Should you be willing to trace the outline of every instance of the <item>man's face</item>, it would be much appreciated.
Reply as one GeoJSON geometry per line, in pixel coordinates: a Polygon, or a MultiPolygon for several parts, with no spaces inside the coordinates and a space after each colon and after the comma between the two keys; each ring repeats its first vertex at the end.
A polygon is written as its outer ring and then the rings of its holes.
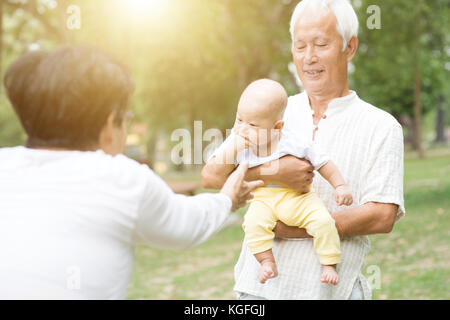
{"type": "Polygon", "coordinates": [[[342,86],[342,83],[347,81],[347,49],[342,53],[342,48],[343,40],[336,28],[337,20],[332,12],[322,16],[313,11],[305,11],[299,18],[294,28],[293,59],[295,65],[299,76],[307,92],[324,93],[331,91],[337,87],[342,86]]]}

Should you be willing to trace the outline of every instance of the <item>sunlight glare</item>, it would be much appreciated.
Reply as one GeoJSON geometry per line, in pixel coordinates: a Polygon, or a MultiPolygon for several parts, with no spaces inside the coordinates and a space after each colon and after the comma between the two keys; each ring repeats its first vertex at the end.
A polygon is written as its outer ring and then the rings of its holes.
{"type": "Polygon", "coordinates": [[[164,1],[165,0],[127,0],[126,3],[130,8],[134,16],[135,15],[147,15],[156,11],[159,10],[164,1]]]}

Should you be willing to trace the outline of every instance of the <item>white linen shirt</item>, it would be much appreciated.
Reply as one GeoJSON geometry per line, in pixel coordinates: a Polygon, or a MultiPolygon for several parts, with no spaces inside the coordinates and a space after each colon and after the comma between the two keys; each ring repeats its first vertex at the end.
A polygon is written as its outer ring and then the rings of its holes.
{"type": "MultiPolygon", "coordinates": [[[[245,149],[239,152],[237,155],[235,164],[238,164],[245,160],[249,162],[249,168],[251,168],[266,163],[280,158],[286,155],[291,155],[309,160],[315,170],[318,170],[329,161],[329,157],[312,141],[296,132],[283,127],[280,139],[276,148],[275,152],[267,156],[258,156],[250,149],[245,149]]],[[[234,132],[230,134],[234,137],[234,132]]]]}
{"type": "Polygon", "coordinates": [[[110,156],[100,150],[93,152],[36,150],[22,147],[0,149],[0,299],[124,299],[133,268],[135,244],[142,243],[157,248],[182,250],[196,245],[204,241],[221,228],[229,213],[232,204],[230,198],[223,194],[201,194],[191,197],[173,193],[166,183],[148,168],[122,155],[110,156]]]}
{"type": "MultiPolygon", "coordinates": [[[[325,204],[330,212],[340,211],[369,202],[394,203],[398,205],[397,220],[405,214],[403,194],[403,140],[402,127],[392,115],[361,100],[353,90],[349,95],[331,101],[326,112],[326,119],[321,119],[314,140],[330,157],[342,174],[355,200],[351,206],[337,206],[333,198],[333,187],[317,173],[313,180],[313,188],[325,204]]],[[[265,284],[260,284],[257,277],[260,266],[248,248],[244,239],[240,256],[235,267],[235,284],[234,289],[238,295],[245,293],[270,299],[348,299],[356,280],[360,280],[365,299],[371,299],[371,289],[362,272],[365,257],[370,247],[369,237],[365,236],[341,238],[341,262],[337,267],[340,279],[336,286],[320,283],[321,267],[313,247],[313,239],[275,239],[273,251],[279,275],[265,284]]],[[[284,118],[285,126],[300,133],[312,140],[313,124],[312,112],[306,92],[290,96],[284,118]]]]}

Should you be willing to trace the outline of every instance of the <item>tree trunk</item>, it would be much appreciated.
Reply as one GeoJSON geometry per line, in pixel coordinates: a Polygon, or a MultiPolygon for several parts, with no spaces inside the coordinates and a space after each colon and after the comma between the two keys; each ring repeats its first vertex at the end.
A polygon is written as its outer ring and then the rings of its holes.
{"type": "Polygon", "coordinates": [[[150,168],[154,169],[154,164],[156,157],[156,147],[158,136],[156,132],[152,132],[149,137],[148,137],[146,142],[147,150],[146,161],[147,161],[150,168]]]}
{"type": "MultiPolygon", "coordinates": [[[[425,158],[425,153],[423,148],[422,137],[422,115],[421,92],[421,52],[420,44],[417,39],[414,43],[414,55],[415,61],[414,84],[414,107],[413,111],[414,117],[414,122],[415,146],[418,153],[419,158],[425,158]]],[[[423,0],[417,0],[417,10],[416,14],[417,18],[417,22],[415,25],[416,33],[419,39],[422,32],[422,21],[421,13],[423,5],[423,0]]]]}
{"type": "MultiPolygon", "coordinates": [[[[2,65],[3,41],[3,0],[0,0],[0,81],[1,79],[0,83],[3,83],[3,77],[2,72],[3,70],[2,65]]],[[[0,93],[1,93],[3,86],[0,85],[0,93]]]]}
{"type": "Polygon", "coordinates": [[[436,122],[436,137],[434,142],[437,143],[445,143],[446,141],[445,128],[446,110],[444,109],[444,105],[446,101],[444,95],[440,95],[437,105],[436,122]]]}
{"type": "Polygon", "coordinates": [[[406,135],[404,141],[405,147],[408,147],[413,149],[416,150],[417,148],[415,144],[415,129],[414,124],[411,118],[408,114],[404,113],[405,114],[401,114],[397,119],[398,121],[402,126],[402,127],[406,129],[406,135]]]}
{"type": "Polygon", "coordinates": [[[423,148],[422,137],[422,116],[421,93],[421,76],[419,64],[419,61],[417,61],[414,84],[414,123],[415,131],[414,129],[415,139],[415,145],[418,152],[419,158],[425,158],[425,153],[423,148]]]}

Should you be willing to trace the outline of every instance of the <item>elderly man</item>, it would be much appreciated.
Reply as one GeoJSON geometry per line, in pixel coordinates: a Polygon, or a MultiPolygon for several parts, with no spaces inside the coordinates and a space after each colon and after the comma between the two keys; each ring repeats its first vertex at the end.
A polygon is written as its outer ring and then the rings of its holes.
{"type": "MultiPolygon", "coordinates": [[[[361,100],[354,91],[349,90],[348,79],[348,64],[355,55],[358,45],[358,21],[356,15],[348,0],[304,0],[297,5],[291,20],[292,54],[297,71],[306,91],[290,97],[284,117],[285,126],[308,137],[325,150],[341,171],[353,195],[354,203],[349,207],[338,207],[333,200],[333,188],[319,175],[313,180],[313,168],[309,162],[288,155],[279,160],[277,173],[267,175],[260,174],[272,163],[249,169],[246,180],[262,179],[267,184],[280,184],[302,192],[308,192],[307,187],[310,183],[324,202],[335,221],[341,240],[341,262],[338,267],[340,282],[335,286],[319,282],[321,269],[313,247],[313,241],[303,228],[289,227],[279,222],[275,228],[276,237],[273,252],[278,265],[279,276],[261,285],[257,278],[259,265],[244,241],[239,259],[235,268],[235,290],[241,299],[371,299],[371,289],[362,273],[364,259],[370,246],[367,234],[390,233],[395,222],[405,214],[403,195],[403,137],[401,125],[388,113],[361,100]]],[[[220,188],[230,172],[207,164],[202,173],[202,180],[205,187],[220,188]]]]}

